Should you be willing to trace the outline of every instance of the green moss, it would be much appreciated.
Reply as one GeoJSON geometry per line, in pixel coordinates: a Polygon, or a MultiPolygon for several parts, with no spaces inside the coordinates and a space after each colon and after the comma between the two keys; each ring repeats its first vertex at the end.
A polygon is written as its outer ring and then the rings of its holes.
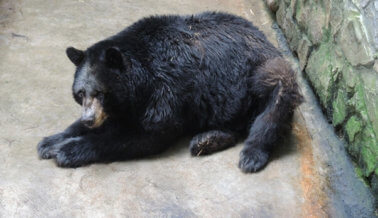
{"type": "Polygon", "coordinates": [[[307,64],[306,71],[307,75],[315,89],[315,90],[318,95],[323,106],[327,107],[328,102],[330,98],[330,88],[332,84],[332,73],[330,65],[330,53],[328,45],[321,45],[317,51],[312,52],[307,64]]]}
{"type": "Polygon", "coordinates": [[[374,71],[375,70],[363,68],[359,70],[359,74],[361,79],[363,83],[364,91],[364,96],[367,114],[368,114],[368,118],[376,136],[378,136],[378,74],[374,71]]]}
{"type": "Polygon", "coordinates": [[[365,103],[364,93],[364,89],[363,84],[360,80],[359,83],[356,84],[355,89],[355,93],[351,100],[350,99],[350,104],[354,107],[358,114],[362,117],[365,122],[368,121],[368,115],[365,103]]]}
{"type": "Polygon", "coordinates": [[[295,17],[296,15],[301,13],[301,7],[302,1],[298,0],[297,0],[295,6],[295,17]]]}
{"type": "Polygon", "coordinates": [[[360,148],[361,148],[360,144],[359,144],[355,142],[349,142],[349,144],[347,146],[347,150],[352,157],[356,160],[358,160],[358,159],[360,155],[360,148]]]}
{"type": "Polygon", "coordinates": [[[378,166],[378,143],[373,130],[370,125],[367,125],[364,129],[362,134],[361,147],[362,145],[361,152],[361,158],[363,161],[364,170],[364,174],[367,176],[370,175],[375,169],[377,172],[378,166]]]}
{"type": "Polygon", "coordinates": [[[347,93],[352,94],[354,94],[356,85],[359,80],[357,74],[358,73],[354,71],[351,65],[344,62],[345,63],[342,69],[343,79],[342,81],[345,86],[347,93]]]}
{"type": "Polygon", "coordinates": [[[355,166],[355,173],[358,175],[356,176],[363,177],[363,171],[361,170],[362,169],[357,166],[355,166]]]}
{"type": "Polygon", "coordinates": [[[355,165],[355,169],[354,167],[356,175],[363,181],[366,186],[369,186],[369,184],[365,176],[363,171],[360,167],[356,166],[355,165]]]}
{"type": "Polygon", "coordinates": [[[338,76],[342,70],[344,64],[344,60],[336,55],[335,50],[335,45],[331,42],[323,42],[317,51],[312,52],[309,58],[306,69],[306,73],[308,77],[315,89],[315,91],[319,97],[321,102],[324,107],[328,108],[332,106],[331,102],[332,92],[334,89],[338,76]]]}
{"type": "Polygon", "coordinates": [[[333,125],[336,126],[342,123],[345,119],[347,114],[346,105],[346,99],[347,97],[345,91],[344,91],[341,89],[339,89],[335,101],[334,100],[332,104],[333,108],[333,117],[332,122],[333,120],[333,125]]]}
{"type": "MultiPolygon", "coordinates": [[[[277,14],[277,21],[282,28],[288,40],[290,48],[297,51],[299,58],[302,62],[301,69],[306,66],[305,73],[319,98],[321,105],[327,110],[327,116],[331,116],[334,126],[341,126],[349,143],[347,149],[357,162],[356,173],[374,186],[377,194],[378,192],[378,144],[377,140],[378,124],[378,100],[377,83],[378,77],[375,71],[369,67],[371,57],[364,47],[366,39],[361,31],[360,12],[351,10],[347,12],[343,11],[345,3],[341,0],[332,1],[329,12],[327,7],[329,2],[305,1],[298,0],[290,1],[286,0],[280,2],[280,8],[277,14]],[[311,51],[308,58],[307,48],[303,49],[303,34],[309,42],[310,46],[316,50],[311,51]]],[[[377,59],[378,53],[375,53],[377,59]]]]}
{"type": "Polygon", "coordinates": [[[354,108],[353,112],[355,115],[351,117],[348,121],[345,126],[345,131],[348,137],[350,144],[348,147],[348,151],[355,157],[359,159],[358,164],[363,168],[363,173],[365,177],[370,176],[372,172],[378,168],[378,144],[376,136],[370,121],[368,115],[365,99],[365,91],[364,84],[361,80],[357,80],[355,84],[353,97],[350,99],[349,104],[354,108]]]}
{"type": "MultiPolygon", "coordinates": [[[[362,136],[363,146],[367,147],[378,157],[378,144],[377,139],[371,126],[368,124],[363,130],[362,136]]],[[[378,163],[378,159],[377,160],[377,165],[378,163]]]]}
{"type": "Polygon", "coordinates": [[[360,122],[356,116],[352,116],[348,121],[346,124],[345,129],[348,136],[350,142],[353,142],[356,134],[360,132],[362,128],[361,121],[360,122]]]}
{"type": "Polygon", "coordinates": [[[360,162],[362,162],[363,168],[364,166],[363,172],[366,177],[370,176],[373,171],[375,170],[377,161],[377,158],[369,148],[370,147],[363,146],[361,147],[360,162]]]}

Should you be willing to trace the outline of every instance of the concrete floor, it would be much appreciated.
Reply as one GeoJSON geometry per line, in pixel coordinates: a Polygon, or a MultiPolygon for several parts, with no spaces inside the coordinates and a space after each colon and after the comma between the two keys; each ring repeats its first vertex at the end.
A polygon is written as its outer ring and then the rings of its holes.
{"type": "Polygon", "coordinates": [[[105,1],[83,0],[56,0],[52,1],[32,0],[0,0],[0,217],[121,217],[125,216],[224,217],[312,217],[371,215],[373,210],[371,195],[362,182],[355,177],[352,166],[342,149],[342,144],[335,136],[323,117],[306,82],[300,78],[306,98],[310,99],[296,113],[293,133],[284,143],[283,148],[275,153],[273,159],[263,171],[253,174],[242,174],[237,166],[241,145],[213,155],[199,158],[189,157],[187,138],[170,150],[153,158],[107,164],[96,164],[76,169],[60,169],[50,160],[38,160],[36,146],[42,137],[61,131],[79,116],[81,110],[71,97],[71,89],[74,67],[65,56],[65,47],[72,46],[84,49],[95,42],[113,34],[144,16],[169,13],[189,14],[209,10],[228,11],[250,19],[263,31],[274,44],[284,49],[284,44],[272,26],[273,22],[264,7],[263,1],[257,0],[145,0],[115,0],[105,1]]]}

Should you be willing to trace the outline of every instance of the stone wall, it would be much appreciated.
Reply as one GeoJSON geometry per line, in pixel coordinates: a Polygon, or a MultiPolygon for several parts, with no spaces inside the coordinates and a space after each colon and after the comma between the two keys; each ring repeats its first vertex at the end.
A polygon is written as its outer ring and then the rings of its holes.
{"type": "Polygon", "coordinates": [[[376,194],[378,190],[378,146],[377,142],[378,130],[378,24],[378,1],[373,0],[267,0],[268,5],[275,15],[277,22],[285,34],[290,48],[299,60],[300,66],[316,93],[327,117],[341,137],[346,140],[347,149],[356,164],[356,170],[367,183],[373,186],[376,194]]]}

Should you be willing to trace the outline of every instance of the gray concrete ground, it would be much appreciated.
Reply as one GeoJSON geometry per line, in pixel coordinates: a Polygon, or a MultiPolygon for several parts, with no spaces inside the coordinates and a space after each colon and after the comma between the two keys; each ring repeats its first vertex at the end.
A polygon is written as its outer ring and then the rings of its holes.
{"type": "Polygon", "coordinates": [[[268,37],[273,43],[285,50],[284,42],[272,27],[272,20],[265,10],[263,2],[258,0],[165,0],[161,1],[113,0],[105,1],[83,0],[62,1],[22,0],[0,0],[0,217],[121,217],[125,216],[226,217],[296,217],[356,216],[372,216],[373,210],[371,195],[362,182],[355,177],[352,166],[342,150],[342,144],[335,136],[322,116],[313,96],[305,81],[300,80],[308,101],[296,112],[293,133],[284,143],[283,148],[274,154],[274,159],[263,171],[253,174],[242,174],[237,165],[241,145],[213,155],[199,158],[191,158],[187,148],[188,140],[184,139],[171,150],[153,158],[107,164],[96,164],[76,169],[60,169],[50,160],[38,160],[36,146],[41,138],[62,130],[79,116],[80,109],[70,96],[74,67],[65,56],[65,47],[72,46],[83,49],[95,42],[113,34],[144,16],[171,13],[188,14],[209,10],[219,10],[235,13],[253,21],[268,37]]]}

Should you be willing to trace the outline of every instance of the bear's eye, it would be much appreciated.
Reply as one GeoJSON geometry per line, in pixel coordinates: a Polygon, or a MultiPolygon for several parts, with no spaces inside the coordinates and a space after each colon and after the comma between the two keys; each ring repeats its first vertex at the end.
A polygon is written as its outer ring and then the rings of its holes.
{"type": "Polygon", "coordinates": [[[82,98],[84,97],[84,91],[79,91],[78,94],[79,97],[82,98]]]}

